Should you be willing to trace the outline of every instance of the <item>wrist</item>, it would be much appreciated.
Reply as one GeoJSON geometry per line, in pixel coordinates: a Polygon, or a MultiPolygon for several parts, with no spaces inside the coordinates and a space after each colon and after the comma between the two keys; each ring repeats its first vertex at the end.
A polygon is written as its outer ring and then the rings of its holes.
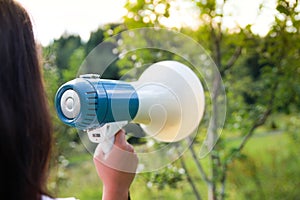
{"type": "Polygon", "coordinates": [[[103,186],[103,191],[102,200],[128,200],[128,196],[129,190],[128,188],[116,187],[107,187],[103,186]]]}

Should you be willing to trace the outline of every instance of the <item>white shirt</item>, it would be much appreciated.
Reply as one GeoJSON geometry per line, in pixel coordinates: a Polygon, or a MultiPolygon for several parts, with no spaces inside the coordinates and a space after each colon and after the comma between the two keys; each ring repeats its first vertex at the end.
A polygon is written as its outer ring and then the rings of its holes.
{"type": "Polygon", "coordinates": [[[42,195],[42,199],[40,200],[75,200],[77,199],[72,197],[70,198],[57,198],[53,199],[47,196],[42,195]]]}

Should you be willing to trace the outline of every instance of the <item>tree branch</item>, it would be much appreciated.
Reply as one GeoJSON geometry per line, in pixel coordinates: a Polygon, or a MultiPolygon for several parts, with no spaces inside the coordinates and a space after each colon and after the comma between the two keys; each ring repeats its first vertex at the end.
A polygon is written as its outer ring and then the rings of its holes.
{"type": "Polygon", "coordinates": [[[256,128],[257,128],[263,125],[264,124],[271,113],[273,108],[273,104],[275,96],[276,91],[278,86],[278,81],[276,81],[273,86],[271,92],[271,96],[269,101],[267,105],[268,105],[268,107],[267,109],[261,116],[253,125],[240,144],[236,152],[238,152],[242,151],[245,145],[249,139],[253,134],[256,128]]]}
{"type": "Polygon", "coordinates": [[[220,200],[224,200],[225,198],[226,185],[227,173],[227,165],[223,165],[222,170],[222,174],[220,182],[221,182],[221,189],[220,196],[220,200]]]}
{"type": "Polygon", "coordinates": [[[225,186],[227,175],[228,164],[235,158],[237,154],[243,150],[246,144],[251,137],[254,133],[255,129],[263,125],[272,112],[275,95],[278,85],[278,81],[276,81],[273,86],[271,90],[271,96],[268,102],[268,107],[266,111],[262,114],[260,118],[259,118],[254,122],[252,126],[249,130],[236,150],[229,155],[227,159],[225,159],[222,169],[221,184],[221,200],[223,200],[225,197],[225,186]]]}
{"type": "Polygon", "coordinates": [[[187,180],[191,186],[195,195],[197,200],[202,200],[201,196],[196,187],[196,185],[195,185],[193,180],[192,179],[190,173],[189,175],[189,171],[188,171],[184,160],[182,156],[180,159],[179,158],[182,167],[185,171],[185,172],[187,179],[187,180]]]}
{"type": "Polygon", "coordinates": [[[227,63],[222,70],[221,74],[224,74],[224,72],[232,67],[240,56],[242,51],[242,47],[238,46],[240,47],[236,47],[235,51],[231,57],[228,61],[227,63]]]}
{"type": "Polygon", "coordinates": [[[208,186],[209,184],[210,186],[211,182],[208,177],[201,164],[197,157],[197,156],[193,147],[192,140],[189,136],[188,139],[187,139],[190,144],[189,149],[191,153],[195,163],[202,179],[208,186]]]}

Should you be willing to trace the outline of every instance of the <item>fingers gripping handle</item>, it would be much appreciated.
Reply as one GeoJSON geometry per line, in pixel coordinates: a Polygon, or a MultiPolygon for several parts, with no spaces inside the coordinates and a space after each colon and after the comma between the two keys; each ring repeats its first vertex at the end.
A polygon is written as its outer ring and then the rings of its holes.
{"type": "Polygon", "coordinates": [[[126,125],[128,124],[128,121],[121,121],[119,122],[107,123],[101,127],[87,131],[88,136],[91,142],[98,143],[99,143],[104,154],[106,154],[110,152],[113,146],[115,138],[115,134],[126,125]]]}

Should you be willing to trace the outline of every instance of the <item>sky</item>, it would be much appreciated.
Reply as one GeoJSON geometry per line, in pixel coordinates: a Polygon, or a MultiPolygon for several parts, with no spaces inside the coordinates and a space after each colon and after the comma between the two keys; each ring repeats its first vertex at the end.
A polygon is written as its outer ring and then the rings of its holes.
{"type": "MultiPolygon", "coordinates": [[[[65,33],[80,35],[83,40],[88,40],[91,32],[97,30],[99,26],[113,22],[121,22],[122,17],[128,12],[123,7],[126,0],[18,0],[26,9],[32,18],[34,29],[36,39],[43,45],[47,45],[54,39],[58,38],[65,33]]],[[[249,23],[256,23],[253,27],[253,31],[263,35],[268,31],[268,28],[273,20],[275,4],[275,0],[229,0],[226,10],[231,16],[226,18],[225,21],[226,26],[233,27],[237,23],[243,26],[249,23]],[[266,8],[258,18],[257,15],[259,4],[264,1],[266,4],[266,8]]],[[[179,26],[184,25],[193,26],[197,26],[198,22],[196,19],[199,15],[198,11],[192,9],[192,5],[185,0],[176,0],[172,7],[170,19],[164,21],[165,25],[170,26],[179,26]]]]}

